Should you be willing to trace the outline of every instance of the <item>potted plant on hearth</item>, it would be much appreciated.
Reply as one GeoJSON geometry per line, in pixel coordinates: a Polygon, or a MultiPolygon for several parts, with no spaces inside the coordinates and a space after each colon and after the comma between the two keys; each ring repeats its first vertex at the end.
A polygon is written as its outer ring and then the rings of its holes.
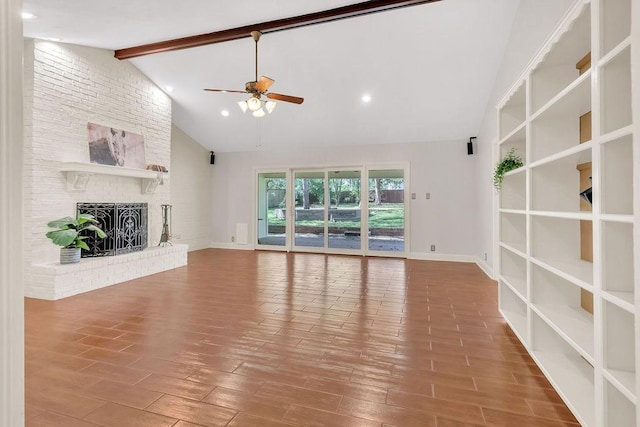
{"type": "Polygon", "coordinates": [[[52,228],[56,228],[56,230],[50,231],[45,235],[51,239],[54,244],[61,246],[60,259],[60,264],[65,264],[76,263],[80,261],[81,249],[89,250],[88,245],[83,241],[88,237],[80,234],[82,231],[87,230],[95,232],[99,238],[103,238],[107,236],[100,228],[94,225],[98,223],[94,216],[89,214],[79,214],[77,218],[67,217],[62,218],[49,222],[47,225],[52,228]]]}

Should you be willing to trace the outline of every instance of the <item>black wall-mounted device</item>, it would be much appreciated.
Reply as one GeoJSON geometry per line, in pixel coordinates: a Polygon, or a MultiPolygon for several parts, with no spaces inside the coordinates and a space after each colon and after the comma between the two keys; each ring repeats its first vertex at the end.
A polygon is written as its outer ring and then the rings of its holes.
{"type": "Polygon", "coordinates": [[[471,137],[470,136],[469,141],[467,144],[467,153],[468,155],[472,155],[474,154],[473,149],[473,142],[471,142],[475,139],[477,139],[477,137],[471,137]]]}
{"type": "Polygon", "coordinates": [[[210,164],[213,165],[215,164],[215,155],[213,151],[211,151],[210,154],[210,164]]]}

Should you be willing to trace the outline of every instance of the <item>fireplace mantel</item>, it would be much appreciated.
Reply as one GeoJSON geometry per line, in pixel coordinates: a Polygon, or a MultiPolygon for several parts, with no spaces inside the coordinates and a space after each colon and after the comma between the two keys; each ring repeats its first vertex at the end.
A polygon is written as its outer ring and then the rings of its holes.
{"type": "Polygon", "coordinates": [[[97,175],[107,175],[125,177],[129,177],[141,180],[141,190],[143,194],[148,193],[154,193],[158,185],[164,182],[168,179],[168,173],[152,171],[147,170],[80,162],[62,162],[59,169],[66,177],[68,191],[77,192],[84,192],[92,176],[97,175]]]}

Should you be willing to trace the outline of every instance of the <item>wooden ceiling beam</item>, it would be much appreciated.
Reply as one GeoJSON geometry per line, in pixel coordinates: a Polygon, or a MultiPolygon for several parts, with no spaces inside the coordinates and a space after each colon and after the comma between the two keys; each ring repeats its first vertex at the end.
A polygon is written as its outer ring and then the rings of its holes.
{"type": "Polygon", "coordinates": [[[238,27],[214,32],[169,40],[116,50],[115,57],[121,60],[152,54],[190,48],[240,39],[250,36],[251,31],[259,31],[264,34],[318,24],[401,8],[435,2],[441,0],[371,0],[327,10],[238,27]]]}

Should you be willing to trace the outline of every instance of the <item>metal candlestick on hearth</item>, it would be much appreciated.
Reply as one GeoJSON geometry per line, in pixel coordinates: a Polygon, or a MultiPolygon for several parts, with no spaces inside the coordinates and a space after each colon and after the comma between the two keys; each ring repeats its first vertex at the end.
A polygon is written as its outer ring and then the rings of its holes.
{"type": "Polygon", "coordinates": [[[171,212],[172,206],[168,204],[161,204],[162,212],[162,218],[163,222],[161,238],[158,246],[172,245],[171,239],[170,228],[171,221],[172,217],[171,212]]]}

